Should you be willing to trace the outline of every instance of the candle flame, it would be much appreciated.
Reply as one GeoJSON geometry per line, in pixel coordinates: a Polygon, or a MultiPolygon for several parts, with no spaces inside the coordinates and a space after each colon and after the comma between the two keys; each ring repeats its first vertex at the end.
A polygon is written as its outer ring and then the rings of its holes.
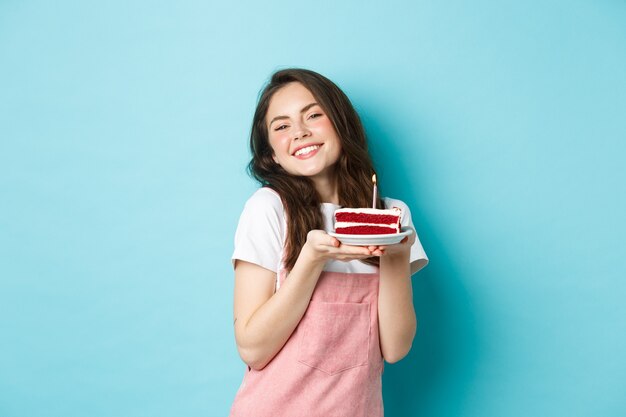
{"type": "Polygon", "coordinates": [[[372,179],[373,183],[376,184],[376,174],[373,174],[372,179]]]}

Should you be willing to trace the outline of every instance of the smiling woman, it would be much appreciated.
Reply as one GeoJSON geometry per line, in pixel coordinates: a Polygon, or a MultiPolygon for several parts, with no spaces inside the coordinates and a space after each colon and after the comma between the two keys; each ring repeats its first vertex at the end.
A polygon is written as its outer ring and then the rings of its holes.
{"type": "MultiPolygon", "coordinates": [[[[250,172],[263,186],[247,202],[237,228],[233,261],[235,269],[234,310],[235,336],[240,356],[247,365],[246,373],[231,410],[231,416],[251,416],[302,415],[383,416],[381,376],[384,360],[395,363],[409,352],[416,329],[410,275],[429,261],[415,233],[397,244],[386,246],[354,246],[341,243],[331,235],[333,213],[341,207],[368,207],[373,197],[368,181],[374,171],[361,123],[349,100],[337,86],[325,77],[308,70],[290,69],[275,73],[261,95],[254,117],[251,138],[252,159],[249,165],[250,172]]],[[[413,228],[408,207],[399,200],[375,198],[376,207],[402,207],[401,226],[413,228]]]]}
{"type": "Polygon", "coordinates": [[[324,184],[332,184],[332,168],[339,158],[341,149],[341,144],[332,122],[318,103],[312,93],[299,82],[291,82],[278,91],[271,99],[266,118],[272,121],[268,124],[269,142],[274,152],[273,159],[279,165],[290,175],[309,177],[316,185],[318,190],[330,191],[329,195],[324,196],[329,202],[338,203],[337,190],[333,187],[325,187],[324,184]],[[283,115],[273,117],[278,113],[283,115]]]}

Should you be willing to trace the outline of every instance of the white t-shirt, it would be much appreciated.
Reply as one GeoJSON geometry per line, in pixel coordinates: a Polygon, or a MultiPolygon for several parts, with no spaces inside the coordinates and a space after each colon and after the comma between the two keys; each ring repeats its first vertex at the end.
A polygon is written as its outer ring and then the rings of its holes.
{"type": "MultiPolygon", "coordinates": [[[[240,217],[235,236],[235,248],[232,257],[232,261],[239,260],[250,262],[277,273],[282,267],[283,250],[287,230],[285,211],[279,195],[269,188],[264,187],[257,190],[248,200],[240,217]]],[[[378,268],[356,260],[347,262],[331,260],[325,264],[324,271],[350,273],[372,273],[377,272],[378,268]]],[[[398,207],[402,209],[401,220],[401,227],[407,226],[414,228],[408,206],[400,200],[388,198],[382,198],[386,208],[398,207]]],[[[410,263],[421,260],[421,269],[428,263],[428,259],[416,233],[416,239],[411,248],[410,257],[410,263]]],[[[341,206],[330,203],[322,203],[322,210],[324,217],[324,229],[328,232],[334,229],[333,225],[334,211],[341,206]]]]}

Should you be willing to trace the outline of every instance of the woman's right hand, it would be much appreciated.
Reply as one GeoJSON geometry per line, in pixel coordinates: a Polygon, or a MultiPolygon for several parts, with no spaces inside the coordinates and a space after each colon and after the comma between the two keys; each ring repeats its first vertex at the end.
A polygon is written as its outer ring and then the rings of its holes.
{"type": "Polygon", "coordinates": [[[311,230],[307,235],[307,240],[302,250],[314,261],[319,262],[325,262],[331,259],[342,261],[348,261],[365,259],[374,256],[379,256],[383,253],[376,247],[368,247],[348,245],[342,244],[339,240],[322,230],[311,230]]]}

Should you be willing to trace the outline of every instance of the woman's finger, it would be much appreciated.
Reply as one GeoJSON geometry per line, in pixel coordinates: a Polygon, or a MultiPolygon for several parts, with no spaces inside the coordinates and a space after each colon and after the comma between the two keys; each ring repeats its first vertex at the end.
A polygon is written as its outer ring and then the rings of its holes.
{"type": "Polygon", "coordinates": [[[372,256],[371,252],[368,248],[364,247],[357,246],[343,245],[338,246],[340,247],[329,248],[329,253],[336,256],[342,255],[355,256],[366,256],[364,257],[372,256]]]}

